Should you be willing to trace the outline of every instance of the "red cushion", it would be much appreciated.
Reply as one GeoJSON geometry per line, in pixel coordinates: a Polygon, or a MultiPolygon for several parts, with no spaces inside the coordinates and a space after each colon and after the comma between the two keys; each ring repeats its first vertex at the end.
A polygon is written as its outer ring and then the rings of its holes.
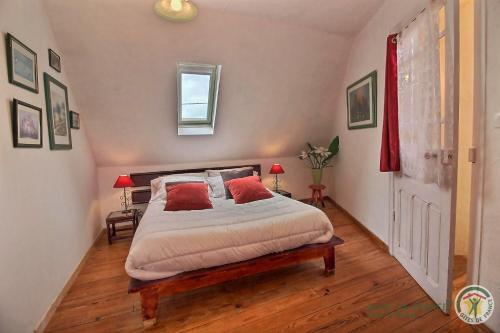
{"type": "MultiPolygon", "coordinates": [[[[224,183],[227,181],[234,179],[247,177],[252,176],[253,176],[253,170],[254,169],[250,168],[249,169],[241,170],[233,170],[222,172],[220,174],[222,179],[224,183]]],[[[226,199],[233,199],[233,196],[225,184],[225,189],[226,199]]]]}
{"type": "Polygon", "coordinates": [[[226,187],[228,188],[235,200],[236,204],[242,204],[259,200],[268,199],[274,197],[264,186],[261,182],[259,176],[250,176],[248,177],[240,178],[229,180],[225,182],[226,187]]]}
{"type": "Polygon", "coordinates": [[[208,184],[200,183],[184,183],[181,184],[166,186],[167,194],[167,202],[164,210],[167,211],[194,210],[213,209],[208,193],[208,184]]]}

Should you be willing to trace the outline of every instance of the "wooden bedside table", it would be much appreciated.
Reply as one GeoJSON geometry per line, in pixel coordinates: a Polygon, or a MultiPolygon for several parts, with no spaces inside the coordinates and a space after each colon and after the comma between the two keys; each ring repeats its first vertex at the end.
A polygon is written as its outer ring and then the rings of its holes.
{"type": "Polygon", "coordinates": [[[109,213],[106,219],[107,234],[108,242],[111,246],[113,239],[120,239],[127,238],[126,236],[116,237],[116,233],[122,231],[128,230],[132,230],[132,235],[135,234],[139,221],[139,209],[131,209],[127,211],[116,211],[109,213]],[[125,223],[129,223],[131,222],[133,226],[128,226],[124,227],[116,228],[116,224],[125,223]]]}
{"type": "Polygon", "coordinates": [[[289,192],[282,190],[273,190],[273,192],[274,192],[289,198],[292,198],[292,194],[289,192]]]}

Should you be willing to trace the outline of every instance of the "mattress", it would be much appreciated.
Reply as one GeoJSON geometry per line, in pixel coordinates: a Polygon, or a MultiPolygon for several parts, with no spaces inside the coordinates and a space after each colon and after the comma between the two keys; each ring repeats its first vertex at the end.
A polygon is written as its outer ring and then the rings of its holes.
{"type": "Polygon", "coordinates": [[[164,211],[165,201],[154,201],[149,204],[134,237],[125,265],[126,272],[131,277],[141,280],[151,280],[169,277],[183,272],[222,265],[247,260],[268,254],[288,250],[308,244],[329,242],[333,234],[333,228],[327,216],[319,209],[274,193],[274,198],[236,205],[233,200],[212,199],[214,208],[206,210],[168,212],[164,211]]]}

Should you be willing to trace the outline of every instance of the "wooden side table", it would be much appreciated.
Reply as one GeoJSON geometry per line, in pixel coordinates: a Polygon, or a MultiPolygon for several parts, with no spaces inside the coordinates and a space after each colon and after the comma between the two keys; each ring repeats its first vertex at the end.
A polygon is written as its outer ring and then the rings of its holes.
{"type": "Polygon", "coordinates": [[[326,190],[326,186],[324,185],[319,184],[319,185],[312,184],[308,186],[312,191],[312,203],[317,207],[321,201],[322,207],[325,207],[322,192],[325,188],[326,190]]]}
{"type": "Polygon", "coordinates": [[[113,239],[120,239],[127,238],[126,236],[118,237],[116,235],[117,231],[119,232],[128,230],[132,230],[132,235],[135,234],[139,221],[139,209],[131,209],[127,211],[116,211],[109,213],[106,219],[107,234],[108,242],[111,246],[113,239]],[[116,224],[120,224],[121,223],[132,223],[132,225],[124,227],[116,228],[116,224]]]}
{"type": "Polygon", "coordinates": [[[292,194],[290,192],[278,189],[279,190],[273,190],[274,192],[289,198],[292,198],[292,194]]]}

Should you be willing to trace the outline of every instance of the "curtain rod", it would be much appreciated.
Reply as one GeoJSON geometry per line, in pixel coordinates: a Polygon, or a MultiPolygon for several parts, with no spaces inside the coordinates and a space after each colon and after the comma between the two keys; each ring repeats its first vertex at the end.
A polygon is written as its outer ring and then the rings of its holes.
{"type": "Polygon", "coordinates": [[[424,8],[408,21],[407,22],[400,31],[395,34],[397,35],[392,41],[393,43],[397,43],[397,39],[403,31],[404,30],[408,28],[410,24],[412,24],[421,14],[425,12],[426,8],[424,6],[424,8]]]}
{"type": "Polygon", "coordinates": [[[425,12],[426,8],[424,6],[424,8],[408,21],[401,30],[397,33],[398,35],[404,30],[408,28],[410,24],[414,22],[418,17],[419,16],[424,12],[425,12]]]}
{"type": "Polygon", "coordinates": [[[400,33],[404,30],[408,28],[410,24],[412,24],[421,14],[425,12],[426,8],[425,7],[413,17],[401,30],[399,33],[400,33]]]}

